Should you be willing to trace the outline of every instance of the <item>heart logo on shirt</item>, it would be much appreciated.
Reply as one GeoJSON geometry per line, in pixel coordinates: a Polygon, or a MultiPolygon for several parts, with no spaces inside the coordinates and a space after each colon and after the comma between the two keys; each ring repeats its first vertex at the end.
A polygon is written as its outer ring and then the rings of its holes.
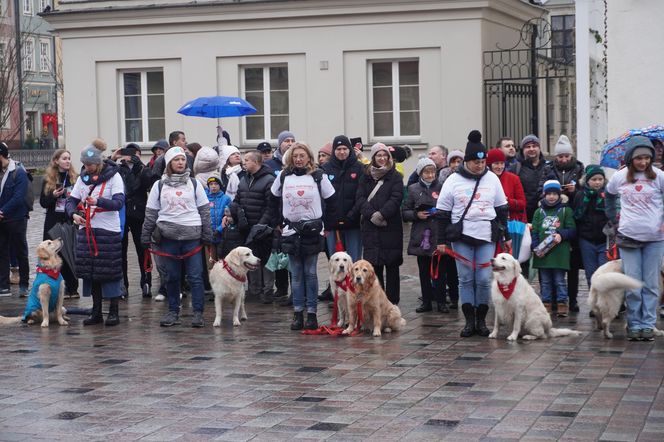
{"type": "Polygon", "coordinates": [[[640,192],[643,188],[643,186],[641,185],[636,185],[635,187],[636,191],[640,192]]]}
{"type": "Polygon", "coordinates": [[[178,197],[182,195],[182,191],[176,191],[176,194],[178,197]]]}
{"type": "Polygon", "coordinates": [[[302,190],[298,190],[300,191],[297,191],[298,196],[300,196],[300,197],[304,195],[304,191],[302,190]]]}
{"type": "Polygon", "coordinates": [[[479,200],[479,199],[481,195],[480,193],[476,193],[475,195],[475,199],[478,200],[479,200]]]}
{"type": "Polygon", "coordinates": [[[350,175],[351,179],[355,179],[357,177],[357,173],[351,173],[350,175]]]}

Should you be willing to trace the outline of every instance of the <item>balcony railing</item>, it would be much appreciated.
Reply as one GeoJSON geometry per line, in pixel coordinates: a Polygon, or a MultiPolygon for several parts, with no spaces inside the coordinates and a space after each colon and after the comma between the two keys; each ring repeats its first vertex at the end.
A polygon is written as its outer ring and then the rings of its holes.
{"type": "Polygon", "coordinates": [[[20,161],[27,169],[42,169],[47,167],[50,162],[55,149],[10,149],[10,157],[16,161],[20,161]]]}

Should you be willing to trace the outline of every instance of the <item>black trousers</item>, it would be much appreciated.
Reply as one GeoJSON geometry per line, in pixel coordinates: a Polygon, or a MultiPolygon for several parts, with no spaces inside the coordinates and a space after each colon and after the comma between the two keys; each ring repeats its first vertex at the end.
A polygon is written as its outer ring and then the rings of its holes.
{"type": "Polygon", "coordinates": [[[28,289],[29,283],[29,267],[27,237],[27,218],[19,220],[6,220],[0,222],[0,289],[10,289],[10,283],[9,279],[10,271],[10,246],[15,253],[18,263],[20,280],[19,287],[28,289]]]}
{"type": "Polygon", "coordinates": [[[375,265],[374,269],[381,286],[385,291],[388,298],[393,305],[398,305],[400,300],[400,285],[399,264],[394,264],[385,266],[381,265],[375,265]]]}
{"type": "Polygon", "coordinates": [[[289,286],[289,272],[285,269],[275,271],[275,280],[276,292],[280,295],[287,295],[289,286]]]}
{"type": "Polygon", "coordinates": [[[141,243],[141,233],[143,224],[142,220],[127,217],[125,222],[123,239],[122,242],[122,262],[124,278],[124,284],[125,288],[129,288],[128,275],[128,256],[129,232],[131,232],[135,250],[137,255],[138,266],[141,274],[141,280],[140,284],[141,288],[146,283],[151,286],[151,277],[149,273],[145,272],[144,265],[144,249],[141,243]]]}
{"type": "Polygon", "coordinates": [[[443,299],[445,299],[446,295],[449,296],[450,302],[453,304],[458,304],[459,296],[459,281],[456,261],[448,255],[444,255],[441,261],[442,268],[441,272],[444,276],[441,282],[442,287],[443,299]]]}
{"type": "Polygon", "coordinates": [[[445,287],[443,265],[443,260],[441,259],[438,264],[438,279],[432,279],[430,269],[432,258],[431,256],[417,256],[417,260],[423,304],[429,304],[435,301],[440,304],[445,303],[445,287]]]}

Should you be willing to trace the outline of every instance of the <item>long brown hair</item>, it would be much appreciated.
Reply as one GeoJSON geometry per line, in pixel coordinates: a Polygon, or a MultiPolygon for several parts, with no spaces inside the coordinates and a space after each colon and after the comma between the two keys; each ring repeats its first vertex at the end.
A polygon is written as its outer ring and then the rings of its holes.
{"type": "MultiPolygon", "coordinates": [[[[63,154],[68,153],[71,158],[71,153],[65,149],[57,149],[53,154],[50,162],[45,171],[45,178],[44,176],[45,183],[44,190],[47,195],[52,193],[58,186],[64,184],[60,182],[60,173],[59,168],[56,162],[58,161],[63,154]]],[[[73,165],[71,165],[68,172],[68,182],[72,185],[76,182],[77,174],[73,165]]]]}
{"type": "MultiPolygon", "coordinates": [[[[635,175],[638,171],[634,168],[633,162],[630,162],[627,173],[626,178],[627,183],[635,183],[636,179],[635,175]]],[[[646,178],[650,180],[654,180],[657,176],[652,167],[652,162],[653,158],[650,156],[650,162],[646,168],[644,172],[646,178]]]]}

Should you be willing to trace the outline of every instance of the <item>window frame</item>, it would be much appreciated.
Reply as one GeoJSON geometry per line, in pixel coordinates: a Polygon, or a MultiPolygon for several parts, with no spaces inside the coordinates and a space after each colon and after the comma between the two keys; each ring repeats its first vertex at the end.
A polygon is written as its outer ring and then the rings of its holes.
{"type": "Polygon", "coordinates": [[[51,0],[40,0],[40,12],[43,12],[46,7],[48,6],[52,7],[51,0]]]}
{"type": "Polygon", "coordinates": [[[29,16],[33,16],[34,14],[34,9],[33,0],[23,0],[23,15],[29,16]]]}
{"type": "Polygon", "coordinates": [[[51,50],[52,52],[51,43],[51,39],[41,38],[43,39],[39,39],[39,46],[40,50],[39,55],[39,71],[43,73],[50,73],[52,69],[52,57],[51,50]],[[45,43],[47,50],[44,54],[43,47],[45,43]],[[46,68],[44,68],[44,63],[45,58],[47,62],[46,68]]]}
{"type": "Polygon", "coordinates": [[[262,141],[267,141],[274,144],[277,140],[276,138],[271,138],[272,124],[271,122],[272,114],[270,110],[271,101],[270,92],[270,68],[286,68],[288,76],[288,87],[287,91],[288,97],[288,110],[287,114],[289,124],[286,130],[290,130],[291,122],[291,99],[290,70],[288,62],[284,63],[250,64],[240,66],[240,94],[246,101],[246,69],[262,69],[263,73],[263,118],[264,122],[263,127],[265,137],[256,139],[248,137],[246,120],[243,123],[242,132],[243,144],[256,145],[262,141]]]}
{"type": "Polygon", "coordinates": [[[572,64],[575,60],[574,58],[576,49],[575,45],[576,17],[572,14],[560,14],[551,16],[551,57],[555,60],[568,64],[572,64]],[[562,44],[554,44],[556,34],[562,36],[562,44]],[[562,27],[558,28],[554,28],[554,22],[558,20],[562,21],[562,27]],[[565,41],[567,35],[569,35],[570,44],[566,46],[565,41]],[[562,52],[562,57],[555,57],[557,51],[562,52]],[[572,27],[567,27],[568,21],[572,21],[572,27]]]}
{"type": "MultiPolygon", "coordinates": [[[[124,69],[118,70],[119,79],[120,115],[120,121],[121,139],[124,144],[130,143],[145,144],[152,144],[159,140],[149,140],[149,132],[148,95],[148,85],[147,74],[150,72],[161,72],[164,81],[164,72],[163,68],[147,68],[145,69],[124,69]],[[141,140],[127,140],[125,107],[124,74],[141,74],[141,127],[143,136],[141,140]]],[[[165,85],[163,94],[164,100],[164,123],[166,122],[165,85]]],[[[167,135],[164,132],[164,137],[167,135]]]]}
{"type": "Polygon", "coordinates": [[[35,49],[35,42],[33,37],[27,37],[23,44],[23,70],[26,72],[36,72],[35,49]],[[31,52],[29,58],[27,48],[29,43],[31,48],[31,52]],[[32,65],[28,66],[28,60],[29,60],[32,65]]]}
{"type": "Polygon", "coordinates": [[[420,68],[421,62],[420,57],[408,57],[404,58],[374,59],[368,59],[367,80],[368,103],[369,137],[372,142],[419,142],[422,136],[421,103],[421,85],[420,68]],[[418,64],[418,80],[417,84],[418,90],[418,98],[419,104],[418,108],[420,129],[418,135],[401,135],[401,120],[400,122],[401,106],[399,92],[399,63],[416,61],[418,64]],[[380,63],[391,63],[392,71],[392,113],[393,131],[392,135],[375,135],[374,114],[374,103],[373,92],[374,88],[373,79],[373,65],[380,63]]]}

